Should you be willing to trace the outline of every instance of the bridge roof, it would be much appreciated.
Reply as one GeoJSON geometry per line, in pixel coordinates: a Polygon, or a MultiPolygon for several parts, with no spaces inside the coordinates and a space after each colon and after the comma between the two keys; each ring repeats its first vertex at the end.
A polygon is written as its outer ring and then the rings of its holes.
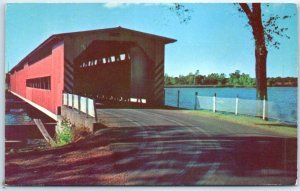
{"type": "Polygon", "coordinates": [[[85,34],[87,35],[100,32],[127,32],[143,36],[146,38],[151,38],[160,41],[165,44],[172,43],[176,42],[177,40],[170,38],[152,34],[129,29],[125,28],[118,26],[120,27],[101,29],[85,31],[72,32],[62,33],[52,35],[43,42],[25,57],[15,66],[8,72],[11,73],[14,71],[21,69],[24,65],[30,61],[30,57],[31,57],[37,53],[38,51],[42,51],[42,54],[46,52],[48,50],[44,50],[45,48],[50,47],[51,47],[59,42],[61,42],[65,38],[71,36],[76,36],[85,34]]]}
{"type": "Polygon", "coordinates": [[[85,31],[71,32],[67,33],[63,33],[52,35],[55,36],[56,36],[79,35],[86,33],[86,34],[98,32],[129,32],[134,33],[145,36],[146,37],[150,38],[154,38],[163,42],[166,44],[176,42],[176,40],[171,38],[161,36],[148,33],[138,31],[121,27],[121,26],[118,27],[102,29],[93,30],[85,31]]]}

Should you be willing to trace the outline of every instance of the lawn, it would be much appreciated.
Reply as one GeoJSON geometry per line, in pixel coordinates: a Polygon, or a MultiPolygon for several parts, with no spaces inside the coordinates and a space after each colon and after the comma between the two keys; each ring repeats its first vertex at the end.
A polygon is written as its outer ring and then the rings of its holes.
{"type": "Polygon", "coordinates": [[[297,137],[297,125],[287,124],[279,121],[273,120],[269,120],[267,121],[257,117],[248,116],[244,115],[236,115],[229,113],[218,112],[214,113],[210,111],[202,110],[183,110],[183,113],[188,113],[194,115],[198,115],[202,117],[214,118],[215,119],[222,120],[234,123],[250,126],[255,128],[259,128],[270,131],[276,132],[281,134],[285,136],[297,137]]]}

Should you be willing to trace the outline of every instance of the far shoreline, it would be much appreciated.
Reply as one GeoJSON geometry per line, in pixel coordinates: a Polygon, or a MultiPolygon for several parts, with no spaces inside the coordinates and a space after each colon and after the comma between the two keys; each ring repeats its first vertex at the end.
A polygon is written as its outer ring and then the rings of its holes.
{"type": "MultiPolygon", "coordinates": [[[[241,86],[225,85],[165,85],[164,88],[256,88],[256,86],[241,86]]],[[[299,87],[297,86],[267,86],[270,87],[299,87]]]]}

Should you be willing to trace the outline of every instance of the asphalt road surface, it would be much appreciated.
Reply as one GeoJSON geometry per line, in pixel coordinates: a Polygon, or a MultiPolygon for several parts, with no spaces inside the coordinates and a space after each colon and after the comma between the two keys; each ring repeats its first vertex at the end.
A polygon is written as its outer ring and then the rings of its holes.
{"type": "Polygon", "coordinates": [[[63,148],[56,149],[40,152],[33,152],[25,154],[18,154],[6,156],[6,184],[11,185],[271,185],[294,185],[296,180],[297,151],[296,138],[288,137],[262,129],[189,114],[176,110],[130,109],[97,109],[99,121],[109,128],[102,128],[89,138],[63,148]]]}

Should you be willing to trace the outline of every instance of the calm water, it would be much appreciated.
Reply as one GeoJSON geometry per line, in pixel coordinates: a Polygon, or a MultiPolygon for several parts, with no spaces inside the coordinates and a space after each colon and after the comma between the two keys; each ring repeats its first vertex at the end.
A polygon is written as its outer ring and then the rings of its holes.
{"type": "Polygon", "coordinates": [[[22,101],[14,96],[10,95],[9,94],[9,98],[6,98],[5,117],[5,124],[8,125],[29,125],[34,124],[33,119],[36,118],[40,119],[44,122],[46,123],[50,123],[55,122],[55,121],[43,113],[32,106],[28,104],[24,104],[24,103],[17,105],[15,103],[13,107],[9,102],[20,101],[22,101]]]}
{"type": "MultiPolygon", "coordinates": [[[[213,96],[215,92],[217,95],[217,97],[234,98],[238,96],[242,99],[256,100],[256,88],[165,88],[165,101],[167,105],[175,106],[177,102],[177,91],[180,90],[180,99],[183,107],[187,107],[187,108],[191,107],[191,103],[189,107],[188,104],[190,102],[195,102],[195,92],[198,92],[198,96],[213,96]]],[[[268,97],[269,101],[274,103],[276,105],[276,109],[279,114],[279,120],[286,121],[296,123],[297,119],[297,87],[268,87],[268,97]]]]}
{"type": "Polygon", "coordinates": [[[7,112],[6,111],[5,118],[5,124],[8,125],[16,125],[21,124],[25,125],[30,124],[34,124],[33,120],[32,119],[25,110],[20,108],[21,109],[12,109],[7,112]]]}

